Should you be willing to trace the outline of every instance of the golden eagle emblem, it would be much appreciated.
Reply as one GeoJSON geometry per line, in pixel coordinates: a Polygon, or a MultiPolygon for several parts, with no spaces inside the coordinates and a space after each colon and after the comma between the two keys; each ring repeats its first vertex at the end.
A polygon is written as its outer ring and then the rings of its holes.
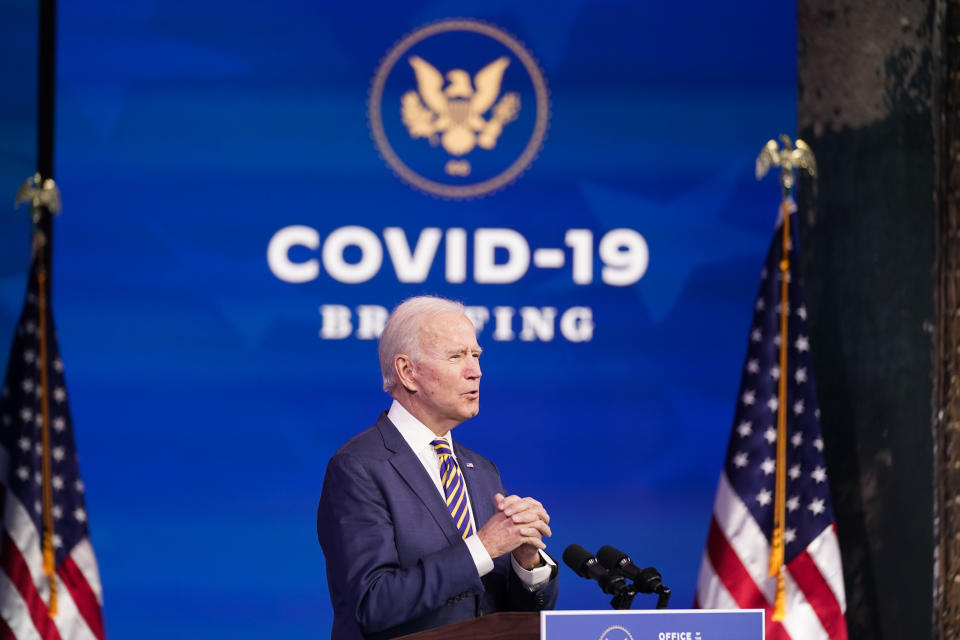
{"type": "MultiPolygon", "coordinates": [[[[417,78],[417,90],[409,90],[401,97],[402,119],[412,138],[427,138],[432,145],[440,144],[451,156],[464,156],[477,146],[488,150],[494,148],[504,126],[516,118],[520,108],[520,99],[518,93],[508,92],[499,99],[503,75],[511,61],[504,55],[480,69],[473,78],[464,69],[453,69],[446,73],[446,82],[443,74],[426,60],[414,55],[408,58],[417,78]]],[[[467,161],[451,161],[447,164],[447,172],[465,175],[470,172],[467,161]]]]}
{"type": "Polygon", "coordinates": [[[804,169],[813,177],[817,177],[817,167],[815,157],[810,147],[802,139],[797,139],[794,146],[789,136],[782,133],[780,137],[784,145],[782,149],[774,139],[769,140],[756,159],[755,174],[758,180],[764,177],[771,167],[776,166],[781,168],[781,186],[788,192],[793,187],[795,180],[793,170],[797,168],[804,169]]]}

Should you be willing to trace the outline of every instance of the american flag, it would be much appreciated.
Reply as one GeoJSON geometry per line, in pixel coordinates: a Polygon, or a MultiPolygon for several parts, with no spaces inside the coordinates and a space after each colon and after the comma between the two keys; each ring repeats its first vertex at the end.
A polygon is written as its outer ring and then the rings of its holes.
{"type": "Polygon", "coordinates": [[[80,478],[63,370],[46,290],[38,285],[38,276],[43,270],[43,251],[34,250],[25,303],[16,330],[0,402],[0,479],[4,490],[1,495],[3,518],[0,551],[0,640],[11,638],[24,639],[103,640],[102,595],[98,569],[89,535],[83,483],[80,478]],[[43,535],[45,481],[49,483],[49,518],[53,525],[50,537],[55,569],[54,589],[44,568],[43,535]],[[49,472],[44,476],[42,369],[46,366],[48,381],[49,472]],[[46,324],[46,363],[41,356],[40,332],[46,324]],[[51,607],[51,594],[56,602],[51,607]]]}
{"type": "MultiPolygon", "coordinates": [[[[719,483],[697,586],[695,606],[701,608],[765,608],[767,640],[846,639],[844,583],[834,515],[832,511],[815,388],[810,343],[794,242],[789,249],[788,292],[788,352],[786,372],[780,370],[780,319],[782,236],[782,219],[771,243],[761,277],[730,439],[719,483]],[[778,580],[768,575],[774,517],[778,414],[780,410],[786,411],[786,467],[784,539],[785,620],[774,622],[772,614],[778,580]],[[787,403],[778,407],[778,384],[782,375],[787,376],[787,403]]],[[[792,237],[797,238],[796,216],[790,216],[792,237]]]]}

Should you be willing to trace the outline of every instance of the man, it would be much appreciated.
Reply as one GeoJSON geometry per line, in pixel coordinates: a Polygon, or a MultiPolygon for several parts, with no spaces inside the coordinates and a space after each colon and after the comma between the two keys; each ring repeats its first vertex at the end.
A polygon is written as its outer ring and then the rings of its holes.
{"type": "Polygon", "coordinates": [[[488,460],[451,440],[450,430],[479,412],[480,350],[473,326],[459,303],[427,296],[409,299],[393,311],[380,338],[379,355],[384,388],[394,398],[391,408],[380,416],[375,425],[349,440],[329,461],[318,511],[317,532],[325,556],[328,584],[334,611],[332,639],[390,638],[502,610],[536,610],[554,607],[557,595],[556,564],[544,551],[543,537],[550,537],[549,515],[538,501],[505,493],[496,467],[488,460]]]}

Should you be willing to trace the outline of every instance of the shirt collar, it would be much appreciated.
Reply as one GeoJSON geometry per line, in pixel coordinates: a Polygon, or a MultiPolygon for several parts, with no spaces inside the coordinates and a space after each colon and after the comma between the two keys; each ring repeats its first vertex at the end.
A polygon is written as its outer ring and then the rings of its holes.
{"type": "Polygon", "coordinates": [[[418,454],[426,448],[433,448],[430,443],[437,438],[444,440],[452,446],[452,438],[449,432],[444,436],[438,436],[415,417],[404,407],[398,401],[394,399],[387,416],[413,451],[418,454]]]}

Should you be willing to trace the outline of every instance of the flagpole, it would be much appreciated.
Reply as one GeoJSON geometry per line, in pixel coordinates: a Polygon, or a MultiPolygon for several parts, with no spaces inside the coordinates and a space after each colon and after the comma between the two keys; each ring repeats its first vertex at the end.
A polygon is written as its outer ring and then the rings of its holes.
{"type": "Polygon", "coordinates": [[[801,140],[797,139],[795,148],[788,136],[780,135],[785,147],[781,149],[775,140],[768,141],[756,162],[756,175],[758,179],[762,178],[771,166],[779,166],[782,191],[780,214],[782,221],[782,242],[779,266],[781,279],[779,364],[777,418],[777,440],[773,524],[771,539],[768,574],[777,579],[772,619],[780,623],[786,618],[784,564],[785,556],[786,483],[787,395],[789,293],[790,263],[790,216],[793,211],[792,189],[795,183],[794,169],[806,169],[812,176],[816,177],[816,164],[811,149],[801,140]]]}
{"type": "Polygon", "coordinates": [[[42,502],[42,528],[41,537],[42,567],[49,584],[48,614],[51,618],[57,615],[57,583],[54,538],[50,401],[49,346],[50,333],[49,310],[52,255],[53,216],[59,213],[61,208],[59,191],[53,179],[54,170],[56,22],[56,0],[40,0],[38,10],[37,119],[37,171],[21,185],[16,195],[15,206],[25,202],[30,202],[33,227],[32,248],[37,284],[37,319],[40,367],[42,502]]]}
{"type": "MultiPolygon", "coordinates": [[[[50,401],[48,333],[48,293],[47,289],[48,275],[43,259],[39,258],[37,273],[38,295],[37,303],[40,361],[41,387],[42,391],[40,400],[41,404],[42,489],[43,521],[42,538],[43,570],[49,581],[50,594],[49,598],[48,613],[52,618],[57,612],[57,591],[55,557],[53,541],[53,508],[50,431],[50,401]]],[[[42,232],[36,232],[35,251],[43,251],[43,239],[42,232]]]]}

